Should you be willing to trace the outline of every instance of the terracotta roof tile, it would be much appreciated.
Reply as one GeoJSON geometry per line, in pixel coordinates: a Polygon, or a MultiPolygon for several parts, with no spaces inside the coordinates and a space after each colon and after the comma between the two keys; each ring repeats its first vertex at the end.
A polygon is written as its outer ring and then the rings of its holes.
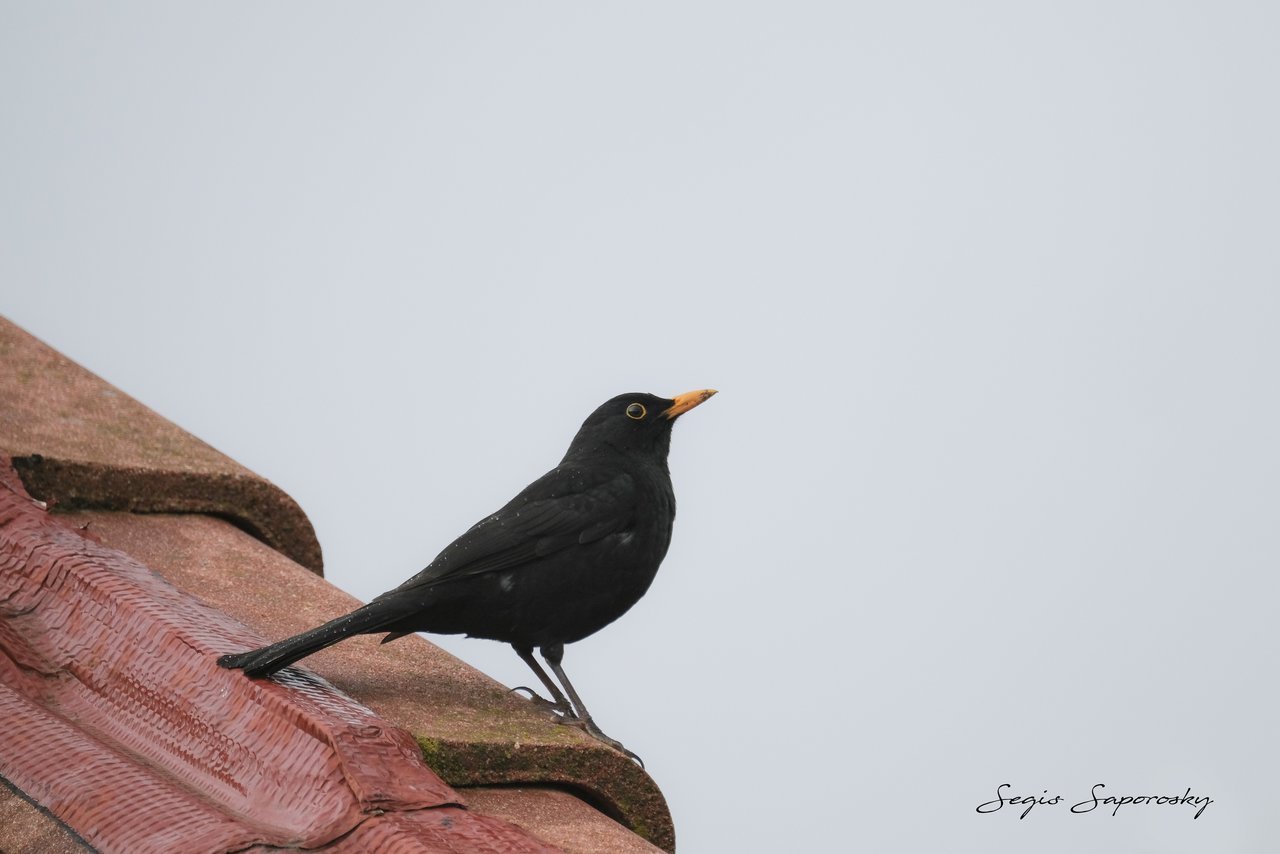
{"type": "Polygon", "coordinates": [[[65,508],[90,507],[144,512],[197,512],[223,515],[317,573],[322,571],[321,549],[309,520],[290,496],[65,357],[0,316],[0,389],[4,393],[0,412],[0,448],[13,458],[30,494],[65,508]]]}
{"type": "Polygon", "coordinates": [[[614,854],[658,854],[662,850],[626,830],[603,814],[592,810],[584,811],[582,801],[568,792],[546,787],[519,786],[463,788],[471,808],[500,817],[530,831],[542,839],[561,847],[570,854],[590,854],[594,852],[610,852],[614,854]]]}

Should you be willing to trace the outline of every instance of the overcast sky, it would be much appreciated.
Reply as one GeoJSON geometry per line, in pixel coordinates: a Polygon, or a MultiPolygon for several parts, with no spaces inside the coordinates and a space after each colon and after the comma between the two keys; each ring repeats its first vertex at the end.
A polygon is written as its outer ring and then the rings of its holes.
{"type": "MultiPolygon", "coordinates": [[[[1280,7],[1265,3],[262,3],[0,3],[0,312],[292,494],[316,525],[332,582],[365,599],[413,574],[459,533],[557,462],[584,416],[618,392],[722,391],[676,426],[670,463],[680,506],[673,545],[649,595],[619,622],[568,650],[564,664],[603,728],[642,756],[669,800],[681,851],[1261,852],[1280,838],[1276,680],[1280,473],[1280,7]],[[1208,795],[1208,809],[1148,805],[1070,814],[1098,782],[1104,795],[1208,795]],[[1008,794],[1062,796],[1059,805],[977,814],[1005,782],[1008,794]]],[[[529,682],[523,663],[498,643],[445,637],[439,643],[509,685],[529,682]]]]}

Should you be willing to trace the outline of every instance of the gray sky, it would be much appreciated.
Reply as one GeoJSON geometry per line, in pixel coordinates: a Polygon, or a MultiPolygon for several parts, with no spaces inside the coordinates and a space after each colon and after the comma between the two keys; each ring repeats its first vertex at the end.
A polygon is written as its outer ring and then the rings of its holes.
{"type": "MultiPolygon", "coordinates": [[[[1280,12],[1270,3],[183,4],[1,3],[0,15],[0,312],[294,495],[316,525],[333,583],[367,599],[415,572],[455,536],[556,462],[584,416],[614,393],[719,387],[722,394],[677,425],[670,462],[681,509],[671,550],[650,594],[616,625],[569,649],[564,663],[604,729],[643,756],[672,805],[681,851],[1258,852],[1279,838],[1275,683],[1280,409],[1276,392],[1280,311],[1280,12]],[[1100,781],[1108,794],[1197,794],[1215,799],[1198,821],[1185,806],[1068,813],[1100,781]],[[1063,804],[977,815],[1002,782],[1019,794],[1062,794],[1063,804]]],[[[502,645],[445,637],[438,642],[509,685],[528,682],[522,663],[502,645]]]]}

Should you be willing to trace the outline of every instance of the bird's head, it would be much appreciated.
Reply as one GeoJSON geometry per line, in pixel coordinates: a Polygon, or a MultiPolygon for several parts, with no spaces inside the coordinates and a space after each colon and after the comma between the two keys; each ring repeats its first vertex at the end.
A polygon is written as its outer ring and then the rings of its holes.
{"type": "Polygon", "coordinates": [[[685,393],[669,399],[645,393],[630,393],[617,396],[597,408],[585,421],[572,442],[567,457],[608,447],[621,451],[657,452],[664,458],[669,445],[672,426],[679,416],[702,403],[718,392],[712,389],[703,389],[685,393]]]}

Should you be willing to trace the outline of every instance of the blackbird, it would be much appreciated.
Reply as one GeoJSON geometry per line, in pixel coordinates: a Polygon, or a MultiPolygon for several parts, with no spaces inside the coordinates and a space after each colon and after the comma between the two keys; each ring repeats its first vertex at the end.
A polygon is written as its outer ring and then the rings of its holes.
{"type": "Polygon", "coordinates": [[[667,462],[674,419],[716,394],[709,388],[667,399],[644,393],[623,394],[608,401],[586,418],[559,465],[532,483],[497,512],[479,521],[440,553],[424,570],[363,606],[314,629],[255,650],[222,656],[217,664],[257,677],[266,676],[351,635],[387,632],[384,643],[418,631],[492,639],[510,644],[552,695],[548,702],[526,687],[535,702],[557,713],[561,722],[575,725],[638,761],[638,757],[600,731],[562,668],[564,645],[581,640],[616,620],[645,595],[668,549],[676,508],[667,462]],[[560,682],[556,684],[532,655],[536,646],[560,682]]]}

